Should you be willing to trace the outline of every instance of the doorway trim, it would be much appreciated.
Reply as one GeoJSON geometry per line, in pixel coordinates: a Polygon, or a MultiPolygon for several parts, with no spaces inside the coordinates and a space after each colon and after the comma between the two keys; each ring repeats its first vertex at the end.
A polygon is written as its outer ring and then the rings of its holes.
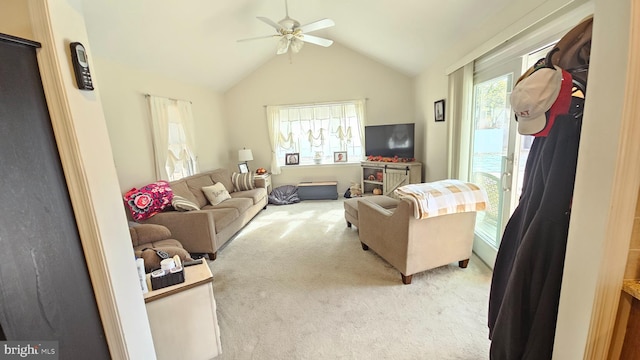
{"type": "Polygon", "coordinates": [[[608,359],[617,312],[629,249],[630,236],[633,219],[629,214],[635,214],[637,197],[640,181],[640,144],[637,140],[640,136],[640,124],[637,120],[637,115],[640,111],[640,104],[637,100],[640,95],[640,20],[640,1],[630,0],[629,44],[625,89],[616,166],[612,181],[612,191],[610,208],[602,251],[603,255],[598,278],[596,284],[594,300],[584,359],[608,359]]]}
{"type": "Polygon", "coordinates": [[[112,284],[111,275],[107,265],[95,207],[91,199],[88,179],[80,152],[80,146],[74,130],[73,117],[63,75],[60,68],[61,62],[57,57],[53,32],[50,19],[48,0],[29,0],[30,19],[34,36],[43,46],[37,53],[43,86],[53,129],[74,213],[87,266],[111,357],[117,359],[130,359],[125,340],[122,325],[112,284]]]}

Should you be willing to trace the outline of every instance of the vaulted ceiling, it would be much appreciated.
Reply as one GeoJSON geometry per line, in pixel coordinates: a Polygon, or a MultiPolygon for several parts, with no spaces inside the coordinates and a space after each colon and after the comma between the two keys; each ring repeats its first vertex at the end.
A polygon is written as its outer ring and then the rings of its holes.
{"type": "MultiPolygon", "coordinates": [[[[266,17],[276,22],[285,17],[285,0],[83,0],[82,5],[93,55],[150,72],[183,79],[187,82],[206,86],[218,91],[224,92],[267,61],[276,55],[277,39],[271,38],[242,42],[236,40],[276,33],[273,28],[258,20],[256,16],[266,17]]],[[[312,33],[331,40],[410,76],[416,76],[445,49],[473,32],[482,31],[481,27],[488,17],[507,6],[510,0],[288,0],[289,15],[303,25],[326,17],[335,20],[336,26],[312,33]]]]}

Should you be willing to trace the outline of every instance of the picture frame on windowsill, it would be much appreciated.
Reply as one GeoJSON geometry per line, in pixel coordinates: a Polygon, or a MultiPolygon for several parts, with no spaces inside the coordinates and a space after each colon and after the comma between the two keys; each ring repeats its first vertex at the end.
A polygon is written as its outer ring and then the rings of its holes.
{"type": "Polygon", "coordinates": [[[347,162],[347,152],[345,151],[341,151],[337,152],[334,152],[334,162],[336,163],[343,162],[347,162]]]}
{"type": "Polygon", "coordinates": [[[285,156],[285,165],[298,165],[299,163],[299,153],[287,153],[285,156]]]}

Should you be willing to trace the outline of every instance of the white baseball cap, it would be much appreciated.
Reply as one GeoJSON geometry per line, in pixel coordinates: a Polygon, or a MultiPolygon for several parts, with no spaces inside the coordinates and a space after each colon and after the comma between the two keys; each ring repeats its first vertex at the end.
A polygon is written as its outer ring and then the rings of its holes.
{"type": "Polygon", "coordinates": [[[562,83],[562,70],[555,65],[553,69],[546,66],[535,71],[518,83],[517,83],[512,92],[510,98],[512,108],[515,113],[518,124],[518,132],[523,135],[528,135],[535,134],[541,131],[545,128],[547,120],[545,113],[550,109],[556,100],[560,91],[562,83]]]}

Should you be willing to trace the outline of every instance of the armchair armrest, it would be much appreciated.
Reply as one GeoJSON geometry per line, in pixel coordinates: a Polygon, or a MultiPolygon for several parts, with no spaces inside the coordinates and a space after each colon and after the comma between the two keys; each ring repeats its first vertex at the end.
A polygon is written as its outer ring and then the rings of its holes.
{"type": "Polygon", "coordinates": [[[191,253],[215,253],[217,249],[215,242],[216,235],[215,232],[215,224],[213,215],[210,211],[204,210],[198,211],[190,211],[184,212],[172,211],[162,212],[151,217],[143,222],[146,224],[156,224],[163,225],[168,228],[175,239],[181,242],[184,248],[191,253]]]}
{"type": "Polygon", "coordinates": [[[364,230],[365,234],[373,233],[394,232],[401,231],[408,228],[410,217],[413,216],[411,204],[404,200],[399,202],[397,208],[387,209],[377,204],[364,200],[359,202],[358,209],[358,216],[360,225],[360,231],[364,230]]]}
{"type": "Polygon", "coordinates": [[[140,224],[129,228],[130,234],[132,240],[133,246],[137,246],[157,241],[171,238],[170,230],[166,227],[161,225],[148,223],[146,224],[140,224]]]}
{"type": "Polygon", "coordinates": [[[409,243],[408,245],[410,227],[408,226],[413,215],[412,205],[406,201],[400,201],[395,209],[386,209],[374,203],[365,200],[359,202],[358,208],[359,228],[359,235],[360,241],[381,256],[401,272],[405,275],[407,270],[406,265],[409,243]]]}

